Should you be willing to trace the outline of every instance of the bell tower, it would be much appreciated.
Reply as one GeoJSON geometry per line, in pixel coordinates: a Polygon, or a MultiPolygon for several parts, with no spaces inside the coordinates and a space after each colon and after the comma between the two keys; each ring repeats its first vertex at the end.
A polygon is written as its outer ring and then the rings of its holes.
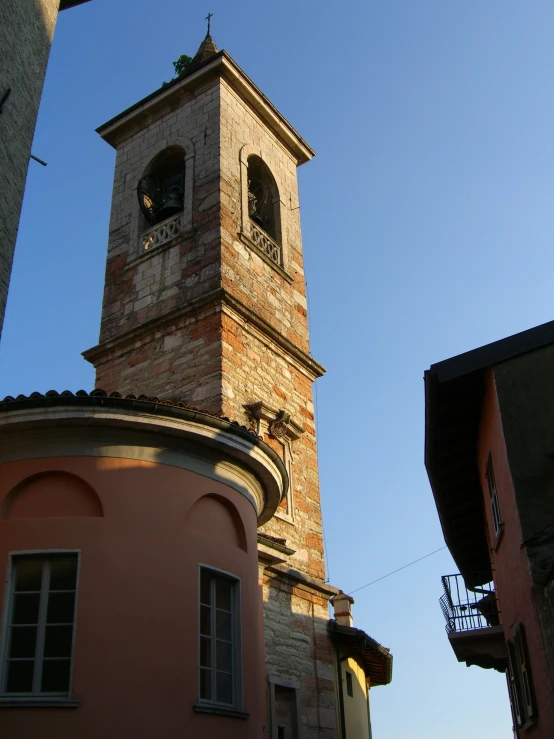
{"type": "Polygon", "coordinates": [[[273,725],[277,715],[297,710],[308,736],[336,737],[336,712],[332,646],[327,634],[329,597],[338,592],[325,583],[312,384],[325,370],[310,356],[297,177],[297,167],[309,161],[315,153],[226,52],[218,51],[209,33],[185,73],[98,128],[99,135],[117,150],[100,336],[98,345],[83,354],[95,366],[98,389],[193,405],[255,429],[283,460],[289,474],[289,490],[274,517],[260,528],[258,536],[260,571],[265,617],[265,654],[273,725]]]}

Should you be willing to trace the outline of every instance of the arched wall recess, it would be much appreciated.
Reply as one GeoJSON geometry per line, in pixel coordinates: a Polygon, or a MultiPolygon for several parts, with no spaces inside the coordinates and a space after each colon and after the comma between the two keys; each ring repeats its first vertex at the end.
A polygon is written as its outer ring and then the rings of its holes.
{"type": "Polygon", "coordinates": [[[241,517],[237,509],[228,499],[216,494],[207,494],[198,499],[193,505],[186,516],[185,523],[186,529],[207,535],[212,538],[239,548],[247,553],[247,542],[245,528],[241,517]]]}
{"type": "Polygon", "coordinates": [[[49,518],[85,517],[104,517],[103,508],[99,497],[94,489],[81,478],[73,474],[62,471],[50,471],[34,475],[21,481],[5,496],[0,507],[0,519],[5,521],[26,519],[49,518]]]}

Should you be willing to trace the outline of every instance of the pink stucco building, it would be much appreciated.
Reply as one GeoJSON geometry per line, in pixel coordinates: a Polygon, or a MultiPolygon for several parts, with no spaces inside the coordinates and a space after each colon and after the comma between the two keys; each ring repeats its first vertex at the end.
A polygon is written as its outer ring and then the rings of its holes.
{"type": "Polygon", "coordinates": [[[426,465],[446,541],[460,573],[444,576],[441,601],[448,637],[459,662],[505,673],[512,714],[514,736],[520,739],[550,739],[554,734],[554,632],[552,624],[554,597],[554,516],[553,451],[550,430],[554,413],[551,386],[554,363],[554,321],[433,365],[425,374],[426,400],[426,465]]]}

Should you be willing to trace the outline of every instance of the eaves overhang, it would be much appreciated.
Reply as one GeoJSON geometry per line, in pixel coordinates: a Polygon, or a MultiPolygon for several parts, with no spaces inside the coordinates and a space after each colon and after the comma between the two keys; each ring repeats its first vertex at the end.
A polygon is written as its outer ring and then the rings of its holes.
{"type": "Polygon", "coordinates": [[[356,658],[370,682],[371,687],[389,684],[392,680],[393,657],[389,650],[381,645],[362,630],[352,627],[338,624],[335,620],[330,620],[328,625],[330,638],[334,643],[338,643],[345,656],[356,658]]]}
{"type": "Polygon", "coordinates": [[[490,581],[492,575],[485,529],[485,518],[477,459],[478,430],[484,391],[484,372],[480,371],[441,383],[432,368],[425,373],[425,463],[445,541],[468,587],[490,581]]]}
{"type": "Polygon", "coordinates": [[[432,365],[425,373],[425,463],[446,543],[468,587],[490,581],[492,576],[486,531],[486,520],[477,459],[479,431],[487,370],[504,361],[554,343],[554,321],[553,321],[432,365]]]}
{"type": "Polygon", "coordinates": [[[68,9],[78,5],[83,4],[91,0],[60,0],[59,7],[60,11],[68,9]]]}
{"type": "Polygon", "coordinates": [[[205,85],[213,79],[224,78],[241,96],[296,159],[298,165],[305,163],[314,156],[315,152],[246,74],[226,52],[222,50],[186,74],[163,86],[96,129],[103,139],[116,148],[120,142],[179,105],[189,92],[205,85]]]}
{"type": "MultiPolygon", "coordinates": [[[[112,456],[111,451],[121,441],[134,434],[133,440],[122,445],[130,450],[142,443],[139,438],[158,439],[154,444],[169,453],[162,458],[171,460],[171,454],[185,448],[199,451],[214,469],[230,469],[229,465],[240,473],[244,469],[243,479],[255,480],[246,493],[257,511],[258,525],[265,523],[273,516],[288,487],[288,476],[283,461],[274,450],[252,431],[229,419],[176,402],[162,401],[154,397],[112,394],[97,389],[89,393],[82,391],[75,393],[50,391],[46,394],[34,393],[29,396],[7,397],[0,401],[0,462],[5,462],[36,457],[28,442],[40,436],[40,450],[46,450],[46,456],[81,455],[80,449],[67,451],[73,440],[91,434],[95,439],[93,456],[112,456]],[[93,429],[104,429],[100,436],[93,429]],[[66,431],[65,436],[60,436],[60,429],[66,431]],[[106,454],[101,450],[106,445],[106,454]]],[[[120,449],[114,456],[124,456],[120,449]]]]}

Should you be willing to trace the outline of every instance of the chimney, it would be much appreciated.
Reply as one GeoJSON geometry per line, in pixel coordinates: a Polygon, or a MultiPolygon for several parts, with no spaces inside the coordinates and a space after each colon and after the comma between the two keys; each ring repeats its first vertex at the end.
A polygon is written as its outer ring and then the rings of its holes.
{"type": "Polygon", "coordinates": [[[334,610],[334,618],[338,624],[351,627],[353,626],[353,619],[351,606],[354,602],[354,600],[351,596],[344,594],[341,589],[338,594],[331,597],[330,600],[334,610]]]}

